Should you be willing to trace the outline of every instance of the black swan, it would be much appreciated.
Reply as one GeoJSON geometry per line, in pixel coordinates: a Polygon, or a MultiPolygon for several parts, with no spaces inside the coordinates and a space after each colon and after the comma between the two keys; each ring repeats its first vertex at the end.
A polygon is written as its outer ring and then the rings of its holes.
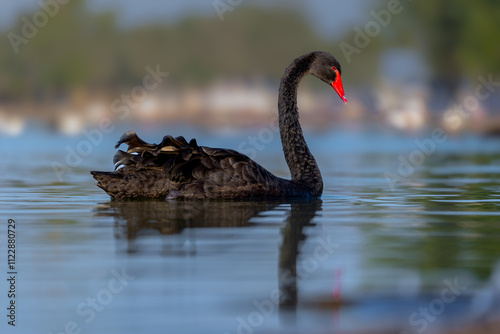
{"type": "Polygon", "coordinates": [[[160,144],[150,144],[143,141],[133,131],[125,132],[116,145],[116,149],[123,143],[128,144],[127,152],[119,150],[114,156],[115,172],[106,172],[90,171],[94,178],[98,181],[97,185],[115,199],[136,198],[197,199],[226,199],[300,197],[317,198],[321,196],[323,189],[323,182],[319,168],[305,141],[299,121],[297,102],[297,89],[300,81],[307,74],[311,74],[332,86],[344,102],[346,102],[341,79],[341,67],[338,61],[328,52],[313,52],[296,58],[286,69],[280,83],[278,104],[280,133],[285,157],[291,173],[291,181],[275,176],[245,155],[229,149],[212,148],[198,145],[194,138],[189,143],[182,137],[165,136],[160,144]]]}

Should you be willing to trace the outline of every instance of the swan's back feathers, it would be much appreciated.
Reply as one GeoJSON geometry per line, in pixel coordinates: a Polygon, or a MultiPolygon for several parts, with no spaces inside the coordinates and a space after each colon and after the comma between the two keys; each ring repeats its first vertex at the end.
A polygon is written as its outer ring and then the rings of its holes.
{"type": "Polygon", "coordinates": [[[194,138],[188,143],[184,137],[165,136],[160,144],[149,144],[138,137],[135,132],[129,131],[122,136],[115,147],[117,148],[122,144],[129,145],[126,151],[118,150],[113,159],[115,166],[115,172],[91,172],[101,188],[114,198],[218,198],[278,197],[283,196],[283,192],[286,188],[289,196],[304,196],[304,191],[289,181],[276,177],[245,155],[229,149],[210,148],[198,145],[194,138]]]}

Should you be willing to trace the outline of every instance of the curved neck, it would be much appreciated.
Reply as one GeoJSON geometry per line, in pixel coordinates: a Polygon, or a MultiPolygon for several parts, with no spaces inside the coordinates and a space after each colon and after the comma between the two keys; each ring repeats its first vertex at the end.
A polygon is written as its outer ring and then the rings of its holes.
{"type": "Polygon", "coordinates": [[[316,162],[305,141],[299,121],[299,117],[297,103],[297,88],[303,76],[309,73],[310,65],[315,58],[311,54],[295,59],[292,63],[286,70],[280,84],[278,103],[280,134],[285,158],[290,170],[292,181],[297,183],[311,191],[312,196],[321,196],[323,187],[322,177],[316,162]]]}

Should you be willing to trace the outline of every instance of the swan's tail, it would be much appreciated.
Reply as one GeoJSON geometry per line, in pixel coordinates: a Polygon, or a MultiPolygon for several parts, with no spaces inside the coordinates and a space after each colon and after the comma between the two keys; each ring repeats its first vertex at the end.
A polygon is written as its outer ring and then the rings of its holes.
{"type": "Polygon", "coordinates": [[[185,177],[181,167],[191,159],[192,155],[199,152],[199,148],[194,138],[189,143],[182,137],[165,136],[160,144],[150,144],[140,139],[133,130],[122,135],[115,148],[124,143],[128,145],[127,151],[118,150],[113,159],[115,166],[115,172],[90,171],[94,178],[98,181],[97,185],[114,198],[164,198],[172,190],[176,190],[178,183],[182,182],[185,177]]]}

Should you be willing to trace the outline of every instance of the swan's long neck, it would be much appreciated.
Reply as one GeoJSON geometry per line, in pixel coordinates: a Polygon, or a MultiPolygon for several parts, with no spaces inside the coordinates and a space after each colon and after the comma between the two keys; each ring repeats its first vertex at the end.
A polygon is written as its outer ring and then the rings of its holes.
{"type": "Polygon", "coordinates": [[[297,103],[297,88],[303,76],[309,73],[310,65],[314,59],[310,54],[309,57],[301,57],[296,59],[292,63],[286,70],[280,84],[278,104],[280,133],[285,158],[290,170],[292,180],[309,189],[314,197],[322,195],[323,185],[321,174],[314,157],[311,153],[305,141],[299,121],[299,117],[297,103]]]}

